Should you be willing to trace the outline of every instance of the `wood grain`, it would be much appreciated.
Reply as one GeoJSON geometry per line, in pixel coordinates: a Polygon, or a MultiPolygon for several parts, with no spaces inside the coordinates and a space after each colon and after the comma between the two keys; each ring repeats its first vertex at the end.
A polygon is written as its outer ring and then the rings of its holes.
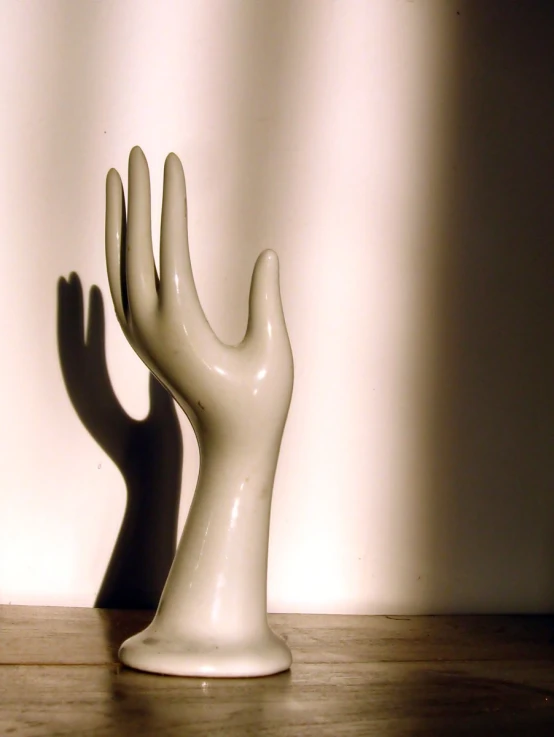
{"type": "Polygon", "coordinates": [[[387,737],[419,737],[424,735],[538,737],[554,735],[554,620],[550,617],[355,617],[312,615],[272,615],[272,626],[287,637],[295,658],[291,672],[267,678],[227,680],[165,677],[135,672],[116,665],[116,650],[122,639],[148,622],[152,613],[53,608],[0,607],[0,734],[33,737],[80,735],[95,737],[102,735],[203,735],[218,736],[253,735],[308,737],[312,735],[376,735],[387,737]]]}

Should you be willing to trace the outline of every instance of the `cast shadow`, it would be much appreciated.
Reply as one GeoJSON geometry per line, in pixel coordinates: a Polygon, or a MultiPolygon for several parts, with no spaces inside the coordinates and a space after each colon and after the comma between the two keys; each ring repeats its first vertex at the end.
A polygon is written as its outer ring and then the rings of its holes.
{"type": "Polygon", "coordinates": [[[437,378],[429,392],[426,496],[426,563],[423,608],[438,613],[549,612],[554,604],[553,466],[554,448],[554,343],[552,336],[554,253],[554,214],[551,180],[554,161],[554,55],[554,6],[547,3],[493,4],[474,2],[467,2],[456,16],[458,57],[453,87],[451,140],[438,227],[436,293],[428,343],[435,346],[434,365],[428,371],[437,378]]]}
{"type": "Polygon", "coordinates": [[[127,487],[127,503],[120,531],[108,566],[95,602],[96,607],[122,609],[156,609],[176,550],[177,529],[183,455],[181,431],[173,399],[151,374],[149,383],[150,409],[144,420],[135,420],[125,412],[114,393],[107,369],[105,346],[105,323],[102,293],[96,285],[91,288],[89,296],[88,322],[85,330],[83,290],[78,274],[72,273],[67,281],[63,276],[58,282],[58,309],[57,328],[59,357],[66,389],[77,414],[88,431],[121,471],[127,487]]]}

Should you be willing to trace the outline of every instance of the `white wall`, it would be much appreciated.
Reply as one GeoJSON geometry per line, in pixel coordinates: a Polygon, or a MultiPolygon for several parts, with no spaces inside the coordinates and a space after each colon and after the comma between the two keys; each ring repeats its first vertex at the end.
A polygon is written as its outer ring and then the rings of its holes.
{"type": "MultiPolygon", "coordinates": [[[[116,396],[130,417],[144,418],[149,406],[147,373],[119,331],[109,299],[103,249],[105,175],[112,165],[125,175],[128,151],[141,144],[152,167],[154,220],[159,216],[163,160],[170,150],[182,157],[188,182],[193,267],[207,315],[220,338],[236,342],[244,331],[250,274],[257,252],[269,246],[280,253],[283,298],[296,363],[295,391],[275,485],[270,549],[269,606],[272,611],[354,612],[545,611],[554,605],[554,352],[552,347],[554,216],[552,193],[554,109],[553,23],[548,4],[434,0],[296,0],[273,2],[250,0],[3,0],[0,7],[0,329],[3,340],[0,391],[0,603],[93,605],[110,559],[126,505],[126,484],[117,467],[80,421],[63,382],[57,342],[57,280],[77,271],[86,293],[96,283],[105,298],[107,367],[116,396]]],[[[193,435],[182,417],[184,439],[181,527],[193,492],[199,460],[193,435]]]]}

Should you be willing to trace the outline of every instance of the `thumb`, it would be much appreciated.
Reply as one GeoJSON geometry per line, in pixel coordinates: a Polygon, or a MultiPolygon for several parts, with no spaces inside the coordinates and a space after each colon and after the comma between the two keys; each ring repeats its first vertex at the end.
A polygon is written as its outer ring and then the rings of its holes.
{"type": "Polygon", "coordinates": [[[271,250],[266,250],[259,255],[254,268],[251,284],[249,304],[249,313],[247,333],[247,337],[271,339],[276,331],[286,330],[281,299],[279,281],[279,261],[276,253],[271,250]]]}

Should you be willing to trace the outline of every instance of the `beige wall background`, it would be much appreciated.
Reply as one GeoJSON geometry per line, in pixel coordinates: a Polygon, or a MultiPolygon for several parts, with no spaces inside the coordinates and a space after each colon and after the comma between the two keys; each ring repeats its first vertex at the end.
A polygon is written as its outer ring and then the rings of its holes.
{"type": "Polygon", "coordinates": [[[267,603],[271,611],[373,613],[545,611],[554,607],[554,211],[551,180],[554,169],[554,7],[547,3],[462,0],[204,0],[2,0],[0,13],[0,331],[3,340],[0,367],[0,603],[91,605],[110,589],[109,605],[132,605],[143,585],[155,590],[188,510],[198,470],[197,443],[182,416],[182,447],[167,403],[140,426],[150,409],[148,375],[120,332],[110,303],[103,248],[105,174],[113,165],[126,176],[127,155],[135,143],[144,149],[152,171],[154,224],[159,222],[163,158],[174,150],[184,163],[188,183],[192,260],[204,309],[221,339],[237,342],[245,329],[249,277],[258,251],[270,247],[280,253],[283,298],[296,362],[295,390],[274,490],[267,603]],[[89,348],[84,350],[84,323],[91,319],[89,348]],[[80,282],[58,283],[75,271],[80,282]]]}

